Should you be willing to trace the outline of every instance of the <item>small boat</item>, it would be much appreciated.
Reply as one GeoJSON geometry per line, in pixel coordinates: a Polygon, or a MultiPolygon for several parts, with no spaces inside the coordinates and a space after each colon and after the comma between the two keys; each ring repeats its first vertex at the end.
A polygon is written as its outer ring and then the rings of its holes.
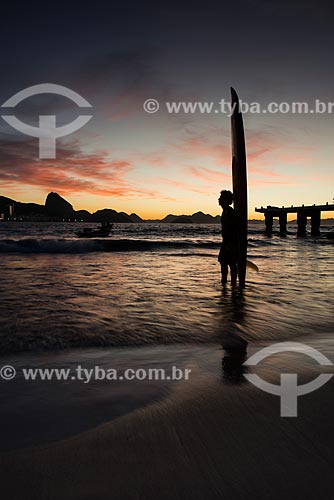
{"type": "Polygon", "coordinates": [[[76,235],[80,238],[102,238],[107,237],[109,236],[112,229],[112,225],[108,224],[102,224],[101,228],[96,229],[92,228],[85,228],[81,231],[77,232],[76,235]]]}

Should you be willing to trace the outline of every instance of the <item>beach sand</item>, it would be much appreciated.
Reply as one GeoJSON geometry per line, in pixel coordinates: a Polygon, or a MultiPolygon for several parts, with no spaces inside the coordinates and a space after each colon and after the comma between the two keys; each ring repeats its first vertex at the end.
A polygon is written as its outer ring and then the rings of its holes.
{"type": "MultiPolygon", "coordinates": [[[[187,382],[177,385],[167,398],[72,438],[36,448],[0,454],[1,498],[8,500],[47,500],[166,499],[285,499],[333,499],[334,432],[333,415],[333,379],[320,389],[298,399],[298,418],[281,418],[279,411],[279,398],[261,391],[248,383],[236,384],[225,384],[211,377],[198,376],[190,386],[187,382]]],[[[300,374],[299,384],[315,378],[313,362],[304,359],[299,367],[291,356],[286,354],[262,372],[261,376],[267,371],[268,379],[276,380],[280,365],[300,374]]],[[[322,353],[333,352],[331,343],[323,344],[322,353]]],[[[313,346],[320,348],[318,340],[313,346]]]]}

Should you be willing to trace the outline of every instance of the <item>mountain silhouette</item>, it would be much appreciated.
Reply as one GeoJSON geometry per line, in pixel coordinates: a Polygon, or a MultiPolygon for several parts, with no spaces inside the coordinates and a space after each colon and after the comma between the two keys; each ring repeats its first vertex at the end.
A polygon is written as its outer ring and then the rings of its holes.
{"type": "Polygon", "coordinates": [[[33,203],[25,203],[19,202],[7,197],[0,196],[0,218],[2,213],[5,219],[12,218],[10,207],[14,207],[14,218],[23,220],[42,221],[73,221],[96,222],[101,222],[105,221],[121,223],[141,223],[145,222],[180,223],[218,223],[220,220],[220,216],[213,217],[211,214],[205,214],[201,211],[197,212],[192,215],[177,215],[169,214],[161,220],[156,220],[144,221],[141,217],[134,213],[128,214],[124,212],[118,212],[115,210],[107,208],[94,212],[93,214],[86,210],[80,210],[76,211],[70,203],[56,192],[50,192],[47,196],[44,205],[33,203]]]}
{"type": "Polygon", "coordinates": [[[204,223],[204,224],[213,223],[220,223],[220,216],[218,215],[214,217],[209,214],[205,214],[200,211],[190,215],[178,215],[168,214],[165,218],[161,220],[161,222],[170,223],[195,223],[199,224],[204,223]]]}
{"type": "Polygon", "coordinates": [[[45,209],[48,215],[52,216],[70,218],[75,218],[75,211],[70,203],[63,198],[57,193],[51,192],[47,196],[45,203],[45,209]]]}

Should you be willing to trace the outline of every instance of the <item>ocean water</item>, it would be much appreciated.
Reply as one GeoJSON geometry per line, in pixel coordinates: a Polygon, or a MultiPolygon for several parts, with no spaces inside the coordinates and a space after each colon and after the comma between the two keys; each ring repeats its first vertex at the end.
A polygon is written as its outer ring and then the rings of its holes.
{"type": "Polygon", "coordinates": [[[249,259],[258,266],[259,272],[248,270],[246,290],[233,290],[230,286],[222,287],[220,281],[220,268],[217,258],[220,242],[220,225],[144,224],[115,224],[113,233],[109,239],[81,240],[74,234],[83,227],[79,224],[67,223],[0,223],[0,265],[1,287],[0,316],[0,349],[3,354],[24,351],[55,350],[71,347],[114,346],[130,346],[201,343],[220,343],[227,335],[237,333],[248,341],[294,339],[302,335],[333,332],[334,249],[333,242],[325,237],[333,228],[333,221],[323,221],[322,237],[297,238],[295,224],[288,224],[288,237],[282,238],[276,234],[269,238],[263,235],[263,222],[249,222],[249,259]]]}
{"type": "MultiPolygon", "coordinates": [[[[42,445],[72,436],[170,396],[178,385],[183,394],[214,379],[224,384],[236,383],[248,386],[243,377],[245,356],[251,356],[259,347],[283,340],[297,340],[315,346],[332,358],[333,354],[334,250],[333,241],[325,237],[333,228],[333,222],[329,221],[323,226],[321,238],[296,239],[296,226],[290,223],[288,236],[284,239],[275,234],[270,238],[263,235],[263,222],[249,223],[249,259],[259,267],[259,273],[249,270],[245,290],[221,287],[218,257],[220,238],[220,225],[116,224],[109,239],[81,240],[74,233],[83,227],[78,224],[44,224],[0,223],[0,366],[9,365],[16,369],[16,377],[11,380],[0,380],[0,400],[2,424],[0,431],[0,450],[10,450],[42,445]],[[170,370],[172,365],[193,370],[188,382],[152,380],[113,381],[94,379],[87,384],[77,380],[25,380],[22,369],[70,369],[73,374],[78,365],[88,369],[100,367],[122,370],[156,368],[170,370]]],[[[269,379],[282,370],[282,359],[265,363],[265,378],[269,379]]]]}

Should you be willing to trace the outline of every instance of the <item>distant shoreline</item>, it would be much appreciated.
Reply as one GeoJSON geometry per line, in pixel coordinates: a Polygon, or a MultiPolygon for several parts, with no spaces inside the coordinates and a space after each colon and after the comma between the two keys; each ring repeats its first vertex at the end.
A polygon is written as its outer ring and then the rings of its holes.
{"type": "MultiPolygon", "coordinates": [[[[26,218],[0,219],[0,223],[13,222],[13,223],[20,222],[47,223],[74,223],[72,224],[80,223],[101,223],[103,220],[96,220],[92,221],[86,220],[79,220],[75,219],[73,220],[57,219],[52,217],[43,219],[33,218],[26,217],[26,218]]],[[[202,225],[211,224],[220,224],[220,215],[219,220],[217,220],[206,222],[205,221],[201,222],[190,221],[184,222],[176,220],[172,221],[167,221],[163,219],[143,219],[139,222],[133,221],[111,221],[112,223],[139,224],[191,224],[195,225],[204,224],[202,225]]],[[[259,223],[264,223],[264,219],[248,219],[248,223],[252,222],[259,223]]],[[[323,218],[320,223],[332,221],[334,225],[334,218],[323,218]]],[[[294,219],[287,222],[289,224],[297,223],[297,219],[294,219]]],[[[175,216],[175,218],[181,217],[183,216],[175,216]]]]}
{"type": "MultiPolygon", "coordinates": [[[[46,200],[44,205],[33,203],[23,203],[7,197],[0,196],[0,221],[45,222],[99,222],[108,221],[112,223],[170,223],[193,224],[216,224],[220,223],[221,214],[213,215],[198,211],[192,214],[169,214],[161,219],[144,219],[135,213],[116,212],[118,211],[108,208],[102,209],[92,213],[86,210],[75,210],[71,204],[57,193],[52,192],[47,195],[46,200]]],[[[249,219],[249,222],[263,222],[264,218],[249,219]]],[[[333,218],[323,219],[322,220],[334,220],[333,218]]],[[[295,222],[295,220],[287,221],[289,222],[295,222]]]]}

